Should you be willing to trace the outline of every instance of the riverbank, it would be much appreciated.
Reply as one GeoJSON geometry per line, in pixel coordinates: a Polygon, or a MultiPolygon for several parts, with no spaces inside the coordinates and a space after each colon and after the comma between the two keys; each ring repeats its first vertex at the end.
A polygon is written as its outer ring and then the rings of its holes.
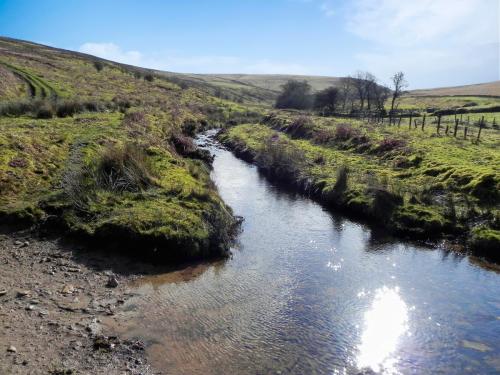
{"type": "Polygon", "coordinates": [[[156,374],[150,367],[145,354],[145,344],[137,340],[124,340],[114,334],[103,322],[113,316],[132,295],[127,284],[145,274],[161,272],[160,268],[117,255],[107,255],[102,252],[92,251],[59,239],[37,239],[26,231],[0,235],[0,323],[3,331],[0,337],[0,374],[107,374],[156,374]]]}
{"type": "Polygon", "coordinates": [[[107,245],[120,251],[166,263],[227,256],[236,223],[230,209],[220,198],[209,177],[209,155],[199,152],[191,139],[198,131],[247,113],[247,107],[217,98],[196,88],[187,87],[178,82],[144,69],[124,66],[90,56],[9,39],[0,38],[0,75],[8,77],[8,90],[0,92],[0,224],[16,225],[25,228],[35,227],[43,233],[64,233],[101,246],[107,245]]]}
{"type": "Polygon", "coordinates": [[[250,124],[231,127],[220,134],[219,139],[239,156],[254,163],[268,176],[284,182],[313,197],[330,207],[385,228],[396,234],[411,238],[430,239],[446,238],[466,245],[472,253],[498,262],[500,243],[498,192],[499,178],[496,147],[498,139],[490,139],[481,144],[442,136],[435,136],[429,131],[405,130],[401,128],[362,123],[357,120],[310,118],[295,115],[284,114],[267,117],[263,124],[250,124]],[[477,160],[483,160],[483,166],[477,167],[477,160]]]}

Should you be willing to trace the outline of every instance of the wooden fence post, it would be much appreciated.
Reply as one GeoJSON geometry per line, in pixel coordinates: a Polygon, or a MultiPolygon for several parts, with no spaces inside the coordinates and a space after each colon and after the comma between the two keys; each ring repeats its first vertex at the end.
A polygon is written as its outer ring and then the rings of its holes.
{"type": "Polygon", "coordinates": [[[483,115],[479,125],[479,129],[477,137],[477,141],[479,141],[481,133],[484,123],[484,117],[483,115]]]}
{"type": "Polygon", "coordinates": [[[424,114],[422,122],[422,125],[421,130],[424,131],[425,124],[426,120],[426,115],[424,114]]]}
{"type": "Polygon", "coordinates": [[[467,139],[467,135],[468,129],[466,126],[464,129],[464,139],[466,140],[467,139]]]}
{"type": "Polygon", "coordinates": [[[417,128],[417,119],[414,119],[414,126],[416,130],[417,128]]]}
{"type": "Polygon", "coordinates": [[[449,129],[449,124],[446,124],[445,134],[448,135],[449,129]]]}
{"type": "Polygon", "coordinates": [[[458,119],[455,119],[454,135],[454,137],[456,137],[458,129],[459,121],[458,119]]]}
{"type": "Polygon", "coordinates": [[[402,117],[400,116],[398,123],[398,126],[399,128],[402,120],[402,117]]]}
{"type": "Polygon", "coordinates": [[[437,128],[437,134],[441,133],[440,132],[441,119],[441,115],[438,115],[437,128]]]}
{"type": "Polygon", "coordinates": [[[412,115],[410,115],[409,120],[409,130],[411,130],[412,122],[412,115]]]}

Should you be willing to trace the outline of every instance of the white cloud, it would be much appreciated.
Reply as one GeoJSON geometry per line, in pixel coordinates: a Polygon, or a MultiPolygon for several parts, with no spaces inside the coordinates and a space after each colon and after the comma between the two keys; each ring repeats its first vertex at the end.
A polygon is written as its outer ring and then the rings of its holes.
{"type": "Polygon", "coordinates": [[[266,74],[310,74],[311,70],[299,64],[263,59],[250,60],[232,56],[184,56],[177,53],[164,53],[154,56],[150,56],[135,50],[130,51],[126,51],[114,43],[107,42],[105,43],[86,43],[79,47],[79,51],[85,53],[93,55],[113,61],[154,69],[188,73],[243,73],[266,74]]]}
{"type": "Polygon", "coordinates": [[[427,0],[411,1],[389,0],[353,0],[346,10],[346,29],[351,33],[370,43],[355,56],[361,67],[372,71],[384,80],[391,72],[402,70],[408,73],[410,83],[415,87],[459,84],[499,79],[499,39],[498,0],[427,0]]]}
{"type": "Polygon", "coordinates": [[[486,44],[465,49],[437,49],[421,47],[402,51],[398,49],[378,52],[362,52],[355,55],[360,69],[374,72],[382,81],[387,83],[389,77],[397,71],[403,70],[413,88],[424,88],[440,86],[450,86],[462,84],[469,84],[498,80],[496,68],[498,64],[498,44],[486,44]]]}
{"type": "Polygon", "coordinates": [[[472,42],[478,38],[483,42],[489,42],[498,41],[498,25],[497,14],[498,0],[427,0],[411,1],[389,0],[355,0],[348,12],[347,19],[348,30],[362,38],[385,44],[414,45],[446,38],[456,42],[472,42]]]}
{"type": "Polygon", "coordinates": [[[141,53],[137,51],[124,51],[117,45],[113,43],[85,43],[79,47],[79,52],[85,53],[100,57],[106,59],[123,63],[134,65],[138,65],[142,61],[143,57],[141,53]]]}

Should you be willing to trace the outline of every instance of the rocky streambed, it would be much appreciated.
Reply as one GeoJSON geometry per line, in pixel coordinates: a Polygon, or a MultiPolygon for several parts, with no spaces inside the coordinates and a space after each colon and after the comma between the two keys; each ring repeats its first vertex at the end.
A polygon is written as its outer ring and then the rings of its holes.
{"type": "Polygon", "coordinates": [[[144,355],[144,343],[136,340],[122,340],[107,329],[104,321],[114,315],[116,310],[132,296],[127,287],[127,282],[150,270],[154,267],[115,255],[111,256],[81,248],[73,244],[65,243],[58,239],[36,239],[28,233],[16,233],[0,236],[0,374],[153,374],[144,355]]]}

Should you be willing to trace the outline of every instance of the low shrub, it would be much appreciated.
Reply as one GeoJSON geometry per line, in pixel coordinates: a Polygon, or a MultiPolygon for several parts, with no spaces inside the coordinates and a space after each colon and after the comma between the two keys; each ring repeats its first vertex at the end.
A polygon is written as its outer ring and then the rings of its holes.
{"type": "Polygon", "coordinates": [[[313,142],[320,145],[329,143],[330,142],[335,139],[335,134],[332,130],[328,129],[321,129],[315,132],[314,131],[313,139],[312,137],[313,142]]]}
{"type": "Polygon", "coordinates": [[[341,141],[345,141],[355,136],[357,133],[352,127],[348,125],[343,124],[338,126],[337,126],[335,130],[335,139],[341,141]]]}
{"type": "Polygon", "coordinates": [[[194,142],[192,138],[186,135],[179,133],[174,133],[171,137],[171,141],[174,146],[176,150],[179,154],[184,155],[194,152],[194,151],[197,147],[194,142]]]}
{"type": "Polygon", "coordinates": [[[406,147],[407,143],[403,140],[401,139],[391,138],[387,138],[383,140],[382,140],[378,146],[377,145],[376,151],[381,153],[388,152],[406,147]]]}
{"type": "Polygon", "coordinates": [[[135,144],[129,143],[122,146],[113,146],[106,148],[99,158],[95,170],[95,176],[96,186],[102,189],[115,192],[121,192],[125,191],[136,192],[145,190],[155,185],[155,178],[152,165],[144,149],[135,144]]]}
{"type": "Polygon", "coordinates": [[[284,128],[284,131],[293,137],[301,138],[309,136],[313,130],[314,124],[312,120],[309,116],[301,115],[293,120],[293,121],[284,128]]]}
{"type": "Polygon", "coordinates": [[[52,108],[47,107],[43,107],[37,110],[35,117],[39,119],[49,119],[53,117],[54,115],[52,108]]]}
{"type": "Polygon", "coordinates": [[[349,170],[346,166],[342,166],[337,170],[336,175],[336,181],[334,187],[334,189],[335,193],[339,194],[344,192],[347,188],[349,172],[349,170]]]}
{"type": "Polygon", "coordinates": [[[71,117],[78,113],[83,112],[84,106],[80,103],[76,101],[70,100],[62,102],[56,104],[56,111],[57,117],[71,117]]]}
{"type": "Polygon", "coordinates": [[[196,132],[198,127],[197,122],[192,119],[188,119],[184,121],[182,125],[182,132],[187,135],[190,136],[194,136],[196,132]]]}
{"type": "Polygon", "coordinates": [[[174,133],[171,137],[171,142],[177,152],[181,155],[192,159],[196,159],[204,161],[209,164],[213,161],[213,157],[208,150],[201,149],[194,143],[192,138],[181,133],[174,133]]]}
{"type": "Polygon", "coordinates": [[[94,64],[95,69],[99,72],[100,71],[104,68],[104,64],[100,61],[94,61],[93,66],[94,64]]]}
{"type": "Polygon", "coordinates": [[[263,149],[259,151],[255,158],[257,165],[272,176],[295,182],[295,181],[300,180],[300,176],[303,170],[306,162],[306,158],[303,151],[293,145],[293,144],[281,139],[278,135],[273,135],[267,140],[263,149]]]}
{"type": "Polygon", "coordinates": [[[43,104],[40,100],[21,100],[19,101],[13,101],[4,103],[0,105],[0,116],[11,116],[15,117],[37,112],[39,108],[41,108],[43,104]]]}
{"type": "Polygon", "coordinates": [[[141,192],[156,185],[156,180],[152,164],[144,149],[134,144],[108,146],[87,165],[71,165],[62,177],[62,184],[64,196],[79,217],[86,217],[90,220],[96,219],[90,214],[92,205],[98,200],[98,190],[110,191],[114,193],[133,192],[141,192]]]}

